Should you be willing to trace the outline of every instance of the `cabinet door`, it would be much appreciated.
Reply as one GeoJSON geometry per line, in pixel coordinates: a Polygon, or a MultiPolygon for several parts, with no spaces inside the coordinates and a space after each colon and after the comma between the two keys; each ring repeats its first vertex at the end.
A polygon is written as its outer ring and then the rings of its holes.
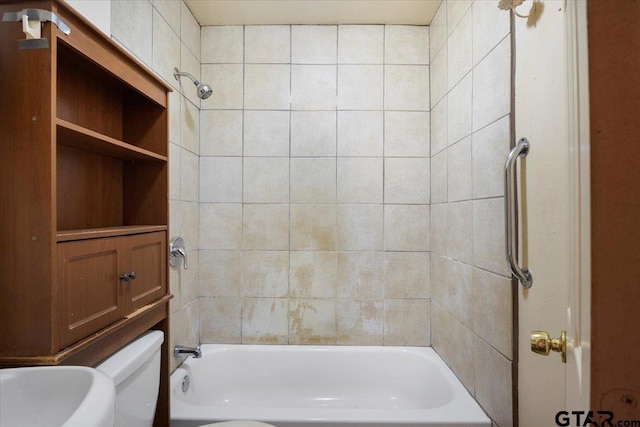
{"type": "Polygon", "coordinates": [[[123,239],[118,237],[58,243],[59,300],[60,324],[59,322],[60,348],[64,348],[117,321],[125,316],[125,282],[120,279],[123,268],[122,261],[123,239]]]}
{"type": "Polygon", "coordinates": [[[127,246],[126,257],[130,275],[135,272],[135,279],[127,281],[128,293],[127,311],[132,312],[164,296],[167,290],[167,266],[168,250],[166,244],[166,232],[156,232],[129,236],[126,237],[127,246]]]}

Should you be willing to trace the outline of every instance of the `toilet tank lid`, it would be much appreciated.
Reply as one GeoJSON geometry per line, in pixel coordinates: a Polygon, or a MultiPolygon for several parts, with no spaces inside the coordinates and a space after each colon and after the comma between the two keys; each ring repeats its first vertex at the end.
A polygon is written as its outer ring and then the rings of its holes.
{"type": "Polygon", "coordinates": [[[144,334],[112,355],[95,367],[112,378],[116,386],[128,377],[148,360],[153,357],[164,341],[164,335],[162,331],[151,331],[144,334]]]}

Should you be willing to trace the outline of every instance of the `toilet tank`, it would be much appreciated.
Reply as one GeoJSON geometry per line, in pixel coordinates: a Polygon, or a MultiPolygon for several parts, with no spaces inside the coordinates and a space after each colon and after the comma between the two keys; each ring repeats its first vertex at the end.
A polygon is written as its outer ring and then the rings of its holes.
{"type": "Polygon", "coordinates": [[[96,368],[112,378],[116,387],[116,416],[115,427],[151,427],[153,424],[160,382],[160,364],[161,356],[160,347],[164,340],[164,334],[160,331],[150,331],[141,336],[97,365],[96,368]]]}

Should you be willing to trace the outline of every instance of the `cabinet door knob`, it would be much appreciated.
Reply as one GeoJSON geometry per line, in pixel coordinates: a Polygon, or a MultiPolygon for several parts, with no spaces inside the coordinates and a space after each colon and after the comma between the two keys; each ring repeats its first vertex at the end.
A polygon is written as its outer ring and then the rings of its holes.
{"type": "Polygon", "coordinates": [[[136,274],[135,271],[130,272],[132,273],[126,273],[120,277],[120,280],[129,281],[129,280],[133,280],[136,278],[136,274]]]}

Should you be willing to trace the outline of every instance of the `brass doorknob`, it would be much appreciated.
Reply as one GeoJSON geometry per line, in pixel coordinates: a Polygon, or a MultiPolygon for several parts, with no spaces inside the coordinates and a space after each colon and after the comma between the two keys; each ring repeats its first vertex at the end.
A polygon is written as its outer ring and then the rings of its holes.
{"type": "Polygon", "coordinates": [[[551,352],[549,351],[559,352],[562,358],[562,362],[566,364],[566,332],[562,330],[560,338],[552,339],[546,331],[532,331],[530,336],[531,350],[535,353],[547,356],[551,352]]]}

